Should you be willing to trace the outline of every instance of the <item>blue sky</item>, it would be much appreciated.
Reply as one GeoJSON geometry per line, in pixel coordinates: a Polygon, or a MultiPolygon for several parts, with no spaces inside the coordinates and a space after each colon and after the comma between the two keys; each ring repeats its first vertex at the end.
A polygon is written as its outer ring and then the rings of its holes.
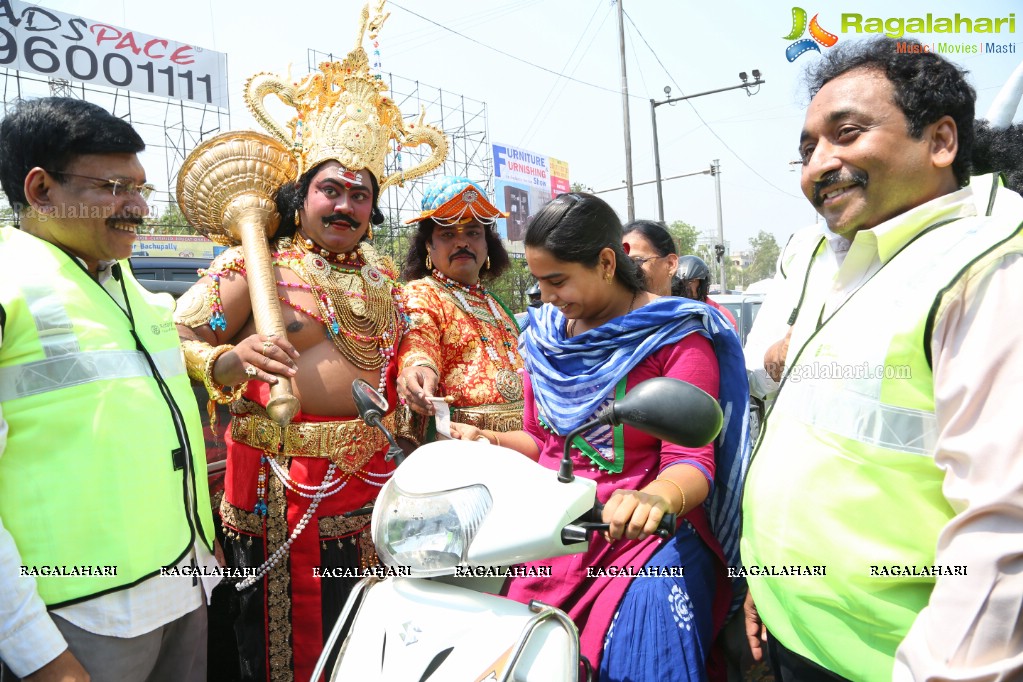
{"type": "MultiPolygon", "coordinates": [[[[820,57],[812,52],[789,64],[784,55],[794,2],[712,2],[685,0],[623,0],[632,133],[634,182],[654,179],[649,98],[663,99],[666,84],[675,96],[738,84],[738,72],[759,69],[767,80],[756,96],[747,97],[741,89],[657,108],[662,176],[703,170],[716,158],[721,160],[724,230],[733,250],[745,249],[748,238],[766,229],[783,242],[792,231],[814,221],[814,212],[800,192],[793,160],[806,102],[798,82],[803,66],[820,57]]],[[[486,103],[490,141],[524,148],[569,162],[571,180],[602,190],[621,186],[626,176],[616,6],[608,0],[450,0],[401,0],[388,4],[391,14],[380,37],[383,70],[486,103]],[[572,76],[573,82],[550,72],[572,76]]],[[[329,4],[304,0],[290,2],[185,0],[162,4],[103,0],[47,0],[44,7],[227,53],[234,128],[253,127],[239,97],[244,80],[256,71],[304,72],[308,48],[344,54],[352,45],[361,3],[345,0],[329,4]]],[[[1016,32],[997,35],[921,35],[920,40],[976,43],[984,39],[1015,46],[1015,54],[966,55],[954,59],[968,70],[978,94],[978,113],[983,113],[1005,79],[1023,59],[1023,6],[1007,0],[877,2],[872,0],[800,5],[843,42],[856,37],[840,31],[843,12],[881,18],[926,16],[1004,17],[1016,13],[1016,32]]],[[[713,178],[697,176],[664,183],[666,219],[683,219],[706,231],[717,228],[713,178]]],[[[656,218],[657,206],[653,184],[636,188],[636,217],[656,218]]],[[[601,194],[626,218],[625,190],[601,194]]]]}

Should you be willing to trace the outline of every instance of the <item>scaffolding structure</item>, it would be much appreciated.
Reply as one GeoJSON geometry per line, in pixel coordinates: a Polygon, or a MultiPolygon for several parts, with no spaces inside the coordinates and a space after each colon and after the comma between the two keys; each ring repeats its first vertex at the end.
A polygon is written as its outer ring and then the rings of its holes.
{"type": "Polygon", "coordinates": [[[114,89],[58,78],[48,78],[29,72],[3,69],[3,115],[18,101],[48,96],[69,97],[84,100],[101,106],[131,124],[146,143],[145,162],[148,180],[158,188],[150,200],[151,217],[155,222],[172,206],[176,205],[175,195],[177,175],[185,158],[199,142],[230,128],[229,110],[212,105],[144,95],[121,89],[114,89]],[[152,158],[154,154],[160,157],[162,172],[154,166],[152,158]]]}

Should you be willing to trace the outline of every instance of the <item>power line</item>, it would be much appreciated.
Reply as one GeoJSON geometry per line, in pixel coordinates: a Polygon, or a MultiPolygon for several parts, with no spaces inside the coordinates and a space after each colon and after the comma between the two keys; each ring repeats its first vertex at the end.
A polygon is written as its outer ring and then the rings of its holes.
{"type": "MultiPolygon", "coordinates": [[[[553,75],[558,76],[567,80],[621,96],[621,91],[578,79],[521,58],[454,30],[391,1],[390,6],[395,7],[453,34],[480,46],[519,62],[553,75]]],[[[645,97],[630,94],[629,97],[639,100],[646,101],[645,97]]]]}
{"type": "MultiPolygon", "coordinates": [[[[519,144],[520,147],[525,147],[531,141],[534,134],[534,126],[539,127],[539,123],[546,119],[547,114],[543,113],[548,103],[552,98],[556,101],[563,91],[564,85],[559,77],[551,87],[542,105],[538,108],[523,137],[519,144]],[[563,86],[556,96],[554,94],[559,85],[563,86]]],[[[594,20],[600,8],[600,1],[595,6],[594,12],[561,70],[567,70],[594,20]]],[[[603,25],[603,21],[584,51],[576,65],[571,71],[573,74],[582,62],[582,58],[589,50],[593,41],[603,25]]],[[[605,22],[610,13],[610,5],[604,18],[605,22]]]]}
{"type": "MultiPolygon", "coordinates": [[[[794,198],[800,198],[795,195],[777,186],[761,174],[748,163],[719,136],[703,118],[691,100],[685,100],[701,122],[713,136],[749,170],[768,185],[780,192],[794,198]]],[[[674,78],[645,38],[629,15],[625,13],[626,17],[637,33],[668,77],[671,81],[684,95],[684,91],[674,78]]]]}

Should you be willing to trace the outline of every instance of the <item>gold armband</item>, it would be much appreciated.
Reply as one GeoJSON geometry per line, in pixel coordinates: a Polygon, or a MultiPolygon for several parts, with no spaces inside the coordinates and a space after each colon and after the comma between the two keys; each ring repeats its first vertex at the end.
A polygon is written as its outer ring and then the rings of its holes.
{"type": "Polygon", "coordinates": [[[213,351],[214,347],[210,344],[204,341],[198,340],[183,340],[181,343],[187,373],[190,379],[200,383],[205,383],[205,370],[208,357],[213,351]]]}
{"type": "Polygon", "coordinates": [[[234,346],[230,344],[226,344],[215,347],[210,344],[200,340],[184,340],[182,346],[187,372],[190,379],[203,383],[207,390],[211,400],[221,404],[227,404],[241,398],[247,387],[247,381],[235,387],[221,386],[216,384],[213,379],[213,369],[216,362],[222,355],[232,350],[234,346]]]}

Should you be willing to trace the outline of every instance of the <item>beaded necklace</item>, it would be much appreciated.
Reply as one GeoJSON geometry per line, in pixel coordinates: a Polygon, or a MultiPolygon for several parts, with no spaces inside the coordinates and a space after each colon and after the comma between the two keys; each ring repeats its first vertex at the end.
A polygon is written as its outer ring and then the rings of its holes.
{"type": "Polygon", "coordinates": [[[386,373],[390,358],[394,356],[404,313],[397,285],[366,258],[361,247],[346,255],[330,257],[307,250],[302,239],[294,241],[284,238],[278,241],[279,251],[273,255],[275,264],[289,268],[306,283],[277,282],[280,287],[305,290],[313,294],[318,310],[309,310],[278,295],[282,302],[323,324],[338,350],[353,364],[363,370],[380,370],[379,390],[386,389],[386,373]]]}
{"type": "Polygon", "coordinates": [[[458,305],[468,316],[481,343],[491,361],[499,367],[497,374],[497,389],[509,401],[519,400],[522,396],[522,381],[516,370],[522,364],[515,352],[517,344],[517,335],[514,329],[501,314],[500,308],[491,294],[479,283],[469,286],[453,280],[435,269],[431,273],[431,277],[442,286],[444,291],[453,297],[458,305]],[[503,354],[498,352],[496,347],[499,343],[503,350],[503,354]]]}

